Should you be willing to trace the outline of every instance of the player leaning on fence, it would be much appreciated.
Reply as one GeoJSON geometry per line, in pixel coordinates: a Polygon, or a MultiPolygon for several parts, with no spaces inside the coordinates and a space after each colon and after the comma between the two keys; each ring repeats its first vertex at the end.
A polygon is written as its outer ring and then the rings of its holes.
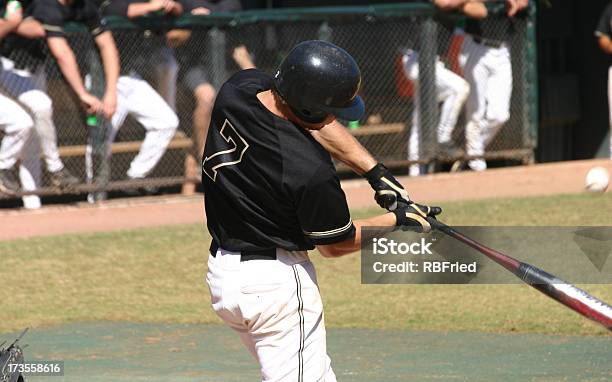
{"type": "Polygon", "coordinates": [[[296,45],[280,65],[274,77],[256,69],[244,70],[231,77],[221,88],[215,102],[205,145],[202,174],[208,227],[212,237],[207,276],[213,308],[229,327],[237,331],[246,346],[259,362],[263,381],[336,381],[327,352],[322,300],[318,289],[314,267],[306,252],[316,247],[324,257],[337,257],[357,251],[363,240],[361,226],[387,227],[390,231],[400,224],[427,230],[430,224],[424,218],[440,213],[440,209],[410,203],[406,192],[385,167],[377,163],[335,119],[360,120],[364,111],[363,101],[356,95],[361,83],[361,76],[356,63],[349,54],[335,45],[321,41],[307,41],[296,45]],[[395,212],[353,222],[329,153],[351,166],[357,172],[366,176],[377,193],[377,201],[395,212]]]}
{"type": "MultiPolygon", "coordinates": [[[[114,114],[116,106],[116,85],[119,67],[119,60],[112,36],[103,26],[95,5],[88,0],[39,0],[29,3],[24,2],[25,18],[16,31],[23,39],[8,48],[9,54],[20,49],[24,50],[23,56],[32,55],[36,71],[41,71],[44,60],[41,56],[41,49],[31,48],[26,39],[44,39],[66,80],[89,113],[104,114],[108,119],[114,114]],[[67,21],[83,22],[89,29],[98,47],[102,58],[106,80],[105,96],[101,100],[89,93],[84,86],[74,53],[67,41],[63,28],[67,21]]],[[[60,172],[61,177],[52,175],[52,180],[57,179],[60,186],[79,182],[65,170],[57,152],[55,130],[52,119],[51,100],[39,89],[44,88],[44,76],[40,75],[35,83],[30,78],[31,76],[12,73],[12,77],[8,84],[8,92],[13,92],[20,101],[30,94],[37,96],[28,105],[34,116],[43,151],[47,160],[47,165],[52,174],[60,172]]],[[[26,179],[33,181],[37,188],[40,184],[40,170],[36,168],[38,157],[38,150],[26,150],[26,154],[22,161],[22,174],[26,173],[26,179]],[[28,163],[33,165],[29,168],[28,163]]],[[[28,65],[34,65],[29,60],[28,65]]]]}
{"type": "MultiPolygon", "coordinates": [[[[41,168],[40,164],[41,150],[53,187],[69,188],[80,182],[64,166],[60,158],[57,146],[56,129],[53,120],[53,110],[51,98],[45,93],[46,85],[44,43],[40,38],[44,36],[44,28],[32,17],[35,7],[30,1],[18,2],[13,0],[8,2],[6,9],[7,15],[18,9],[24,13],[24,20],[1,42],[0,90],[26,108],[30,114],[34,124],[34,129],[26,138],[20,156],[20,167],[19,172],[21,187],[24,191],[31,191],[40,187],[41,168]]],[[[40,199],[34,195],[22,197],[26,208],[40,208],[40,199]]],[[[4,174],[5,183],[14,183],[14,191],[18,189],[19,185],[11,170],[4,174]]],[[[15,108],[5,110],[10,119],[21,118],[22,113],[15,108]]]]}
{"type": "MultiPolygon", "coordinates": [[[[443,9],[458,9],[468,17],[465,28],[467,35],[464,41],[460,58],[464,75],[470,85],[470,94],[466,103],[466,149],[468,156],[483,156],[487,145],[493,140],[502,127],[510,119],[510,103],[513,84],[510,51],[510,41],[515,31],[514,20],[528,5],[528,0],[506,0],[506,16],[496,17],[490,15],[484,1],[448,0],[435,0],[436,5],[443,9]]],[[[468,162],[469,169],[477,171],[485,170],[487,166],[485,159],[473,159],[468,162]]]]}
{"type": "MultiPolygon", "coordinates": [[[[175,133],[179,123],[178,117],[167,102],[143,79],[151,69],[151,57],[155,53],[150,47],[160,43],[164,44],[165,37],[149,31],[117,31],[116,39],[121,57],[121,73],[117,86],[118,97],[117,104],[117,111],[111,120],[112,131],[107,136],[107,142],[108,148],[128,115],[132,115],[146,130],[146,135],[138,153],[131,163],[127,173],[127,180],[143,179],[152,171],[164,154],[168,145],[175,133]]],[[[158,1],[148,2],[129,0],[107,0],[102,4],[101,9],[103,16],[117,16],[131,18],[138,18],[160,10],[167,10],[169,14],[180,13],[182,9],[179,3],[171,1],[158,1]]],[[[110,160],[111,151],[107,149],[107,160],[110,160]]]]}
{"type": "MultiPolygon", "coordinates": [[[[13,169],[20,157],[25,143],[29,137],[33,126],[33,122],[30,116],[21,106],[11,99],[0,94],[0,130],[5,134],[0,144],[0,193],[12,194],[18,191],[20,187],[18,181],[15,176],[13,169]]],[[[0,0],[0,14],[4,14],[4,18],[0,18],[0,45],[5,37],[19,26],[22,20],[22,8],[14,2],[12,7],[7,7],[6,0],[0,0]]],[[[3,73],[3,69],[0,66],[0,77],[3,73]]]]}

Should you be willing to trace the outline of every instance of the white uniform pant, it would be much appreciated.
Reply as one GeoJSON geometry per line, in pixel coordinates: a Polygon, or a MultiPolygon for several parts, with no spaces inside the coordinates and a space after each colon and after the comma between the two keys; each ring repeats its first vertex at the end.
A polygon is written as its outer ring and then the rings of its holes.
{"type": "MultiPolygon", "coordinates": [[[[436,63],[435,78],[435,83],[438,102],[442,104],[440,114],[439,123],[437,127],[437,135],[438,143],[445,143],[451,140],[453,130],[457,122],[458,117],[470,91],[469,84],[461,77],[452,71],[446,68],[442,62],[438,60],[436,63]]],[[[418,53],[411,50],[411,52],[402,56],[402,60],[404,73],[413,83],[415,88],[415,99],[411,130],[408,147],[408,160],[418,160],[420,157],[419,153],[420,147],[420,136],[421,132],[419,111],[420,107],[419,74],[418,53]]],[[[420,175],[420,165],[410,165],[410,175],[420,175]]]]}
{"type": "MultiPolygon", "coordinates": [[[[486,147],[493,139],[510,116],[510,104],[513,84],[510,52],[505,43],[499,48],[486,46],[475,42],[471,36],[466,36],[462,48],[460,58],[465,77],[469,82],[471,91],[466,104],[467,119],[466,132],[466,146],[468,155],[483,155],[486,147]]],[[[470,168],[477,171],[486,170],[486,162],[480,159],[468,161],[470,168]]]]}
{"type": "Polygon", "coordinates": [[[11,99],[0,94],[0,130],[5,134],[0,144],[0,170],[4,170],[11,169],[21,157],[24,146],[32,131],[34,122],[30,116],[21,106],[11,99]]]}
{"type": "MultiPolygon", "coordinates": [[[[145,128],[146,132],[144,140],[137,155],[132,161],[127,174],[129,178],[144,178],[152,171],[163,155],[179,124],[178,117],[170,107],[152,87],[144,80],[135,76],[120,76],[117,85],[117,109],[111,120],[111,130],[107,135],[107,161],[111,156],[111,145],[115,138],[118,131],[127,117],[129,113],[145,128]]],[[[88,181],[93,177],[91,155],[92,148],[88,147],[86,162],[88,181]]]]}
{"type": "MultiPolygon", "coordinates": [[[[28,109],[33,120],[35,133],[30,134],[24,145],[19,172],[20,182],[24,191],[33,191],[41,187],[41,169],[40,158],[42,152],[48,171],[55,172],[62,170],[64,166],[60,158],[57,143],[56,128],[53,121],[53,105],[49,96],[45,93],[46,85],[44,67],[33,73],[23,70],[15,69],[12,61],[2,56],[1,61],[0,85],[6,93],[28,109]]],[[[37,208],[41,206],[40,198],[35,195],[22,197],[25,208],[37,208]]]]}
{"type": "Polygon", "coordinates": [[[209,255],[207,280],[210,290],[213,309],[227,325],[238,333],[242,341],[259,363],[261,368],[262,381],[269,382],[294,381],[313,382],[335,382],[336,378],[326,351],[326,333],[324,324],[323,307],[317,283],[314,266],[310,261],[306,252],[293,252],[277,249],[277,260],[254,260],[241,262],[239,253],[219,249],[214,257],[209,255]]]}
{"type": "Polygon", "coordinates": [[[610,159],[612,159],[612,65],[608,70],[608,110],[610,117],[610,159]]]}

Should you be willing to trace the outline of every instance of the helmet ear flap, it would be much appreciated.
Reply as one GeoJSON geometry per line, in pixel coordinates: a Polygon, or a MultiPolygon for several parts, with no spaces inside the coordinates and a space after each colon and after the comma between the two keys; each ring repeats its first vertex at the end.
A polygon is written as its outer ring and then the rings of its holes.
{"type": "Polygon", "coordinates": [[[329,115],[329,113],[302,108],[298,110],[298,109],[291,108],[296,116],[305,122],[310,123],[320,123],[324,121],[329,115]]]}

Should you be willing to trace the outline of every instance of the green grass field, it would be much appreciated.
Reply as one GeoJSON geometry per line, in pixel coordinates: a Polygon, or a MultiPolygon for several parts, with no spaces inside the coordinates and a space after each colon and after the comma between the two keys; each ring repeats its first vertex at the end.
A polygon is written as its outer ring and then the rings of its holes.
{"type": "MultiPolygon", "coordinates": [[[[209,306],[209,295],[204,279],[210,238],[202,225],[183,225],[107,233],[63,236],[0,242],[0,278],[3,286],[0,290],[0,332],[14,331],[27,326],[40,327],[76,322],[101,320],[160,323],[220,323],[209,306]]],[[[571,311],[524,285],[360,285],[359,255],[336,259],[324,259],[314,252],[311,257],[316,264],[321,290],[325,304],[327,326],[333,327],[387,328],[444,331],[534,332],[554,334],[583,334],[601,335],[607,332],[571,311]]],[[[553,197],[479,201],[443,204],[445,222],[457,225],[612,225],[612,193],[602,195],[572,195],[553,197]]],[[[591,285],[584,288],[603,300],[612,301],[612,285],[591,285]]],[[[372,215],[379,210],[355,211],[354,218],[372,215]]]]}

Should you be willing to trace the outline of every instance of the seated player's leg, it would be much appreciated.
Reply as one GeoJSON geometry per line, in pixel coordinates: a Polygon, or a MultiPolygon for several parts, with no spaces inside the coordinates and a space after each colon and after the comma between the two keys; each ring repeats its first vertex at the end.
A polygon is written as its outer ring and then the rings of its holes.
{"type": "MultiPolygon", "coordinates": [[[[117,83],[117,105],[116,110],[110,121],[101,121],[105,125],[96,127],[107,130],[104,133],[100,134],[99,141],[94,142],[90,139],[86,148],[85,161],[85,166],[86,178],[88,183],[96,183],[103,187],[110,179],[110,162],[112,158],[112,145],[119,130],[125,121],[128,114],[127,106],[132,96],[132,90],[129,76],[119,76],[117,83]]],[[[88,193],[88,201],[92,203],[98,200],[104,200],[107,196],[105,191],[88,193]]]]}
{"type": "Polygon", "coordinates": [[[42,147],[42,152],[49,172],[51,176],[52,185],[61,188],[69,188],[74,186],[80,182],[78,178],[74,177],[64,166],[59,156],[57,145],[56,128],[53,121],[53,115],[52,102],[48,95],[43,91],[46,82],[42,67],[38,72],[34,73],[12,69],[3,71],[0,77],[0,84],[6,92],[29,109],[33,117],[35,129],[42,147]]]}
{"type": "MultiPolygon", "coordinates": [[[[418,60],[418,55],[414,50],[410,50],[402,55],[402,62],[405,76],[413,82],[414,89],[412,123],[407,149],[408,153],[408,160],[416,160],[420,159],[420,115],[419,117],[420,100],[418,82],[419,71],[418,60]]],[[[421,164],[411,164],[409,167],[409,176],[416,176],[421,175],[421,164]]]]}
{"type": "MultiPolygon", "coordinates": [[[[464,48],[469,50],[465,64],[464,71],[465,77],[470,85],[470,92],[466,104],[466,116],[467,120],[466,131],[466,150],[468,156],[472,156],[483,155],[485,147],[482,135],[482,127],[485,123],[486,99],[488,84],[488,71],[484,62],[484,57],[487,48],[472,42],[468,37],[464,43],[464,48]]],[[[468,161],[468,166],[473,170],[478,171],[482,171],[486,169],[486,162],[482,158],[468,161]]]]}
{"type": "Polygon", "coordinates": [[[168,145],[175,133],[179,123],[178,117],[172,109],[156,91],[144,80],[133,77],[126,77],[124,80],[131,90],[130,98],[126,101],[125,107],[146,130],[145,138],[140,148],[139,152],[133,160],[127,173],[128,177],[132,179],[138,179],[146,177],[153,169],[157,164],[165,152],[168,145]]]}
{"type": "MultiPolygon", "coordinates": [[[[19,176],[23,191],[25,192],[34,191],[41,188],[41,145],[36,131],[33,131],[26,142],[22,151],[19,169],[19,176]]],[[[39,195],[28,195],[22,197],[24,208],[29,209],[37,209],[41,207],[41,201],[39,195]]]]}
{"type": "MultiPolygon", "coordinates": [[[[186,156],[185,163],[185,176],[190,179],[200,178],[201,174],[201,164],[205,141],[208,127],[210,123],[211,114],[216,94],[216,90],[209,81],[206,68],[202,66],[195,66],[188,69],[183,78],[183,82],[186,87],[192,91],[195,101],[195,105],[192,116],[192,136],[193,146],[191,152],[186,156]]],[[[195,183],[187,183],[183,185],[182,193],[187,195],[195,193],[195,183]]]]}
{"type": "Polygon", "coordinates": [[[506,47],[503,47],[492,51],[496,54],[491,56],[491,61],[488,66],[490,74],[486,96],[486,102],[487,106],[485,118],[486,124],[482,131],[485,148],[497,134],[503,125],[509,120],[510,114],[510,105],[513,81],[510,54],[506,47]]]}
{"type": "MultiPolygon", "coordinates": [[[[414,161],[420,159],[420,125],[419,104],[420,98],[418,94],[418,86],[415,86],[415,94],[413,98],[414,102],[412,118],[412,124],[409,137],[408,146],[408,160],[414,161]]],[[[421,175],[421,165],[417,163],[409,165],[409,176],[416,176],[421,175]]]]}
{"type": "Polygon", "coordinates": [[[209,83],[203,83],[194,90],[194,94],[196,101],[196,106],[193,113],[193,130],[194,152],[197,158],[202,158],[207,130],[210,120],[212,110],[214,103],[216,92],[213,86],[209,83]]]}
{"type": "Polygon", "coordinates": [[[441,62],[438,62],[436,69],[436,86],[438,93],[439,100],[442,104],[438,129],[438,144],[450,143],[453,130],[456,125],[458,117],[469,94],[470,88],[468,82],[458,75],[445,67],[441,62]]]}
{"type": "Polygon", "coordinates": [[[176,87],[179,69],[178,63],[172,49],[166,46],[162,46],[151,54],[152,60],[155,64],[153,68],[155,79],[154,84],[155,88],[161,96],[173,110],[176,110],[176,87]]]}
{"type": "Polygon", "coordinates": [[[4,136],[0,144],[0,192],[5,193],[13,193],[18,191],[20,187],[19,183],[13,172],[14,167],[21,155],[23,148],[33,129],[33,121],[28,113],[15,102],[7,97],[0,95],[0,131],[4,131],[4,136]]]}

